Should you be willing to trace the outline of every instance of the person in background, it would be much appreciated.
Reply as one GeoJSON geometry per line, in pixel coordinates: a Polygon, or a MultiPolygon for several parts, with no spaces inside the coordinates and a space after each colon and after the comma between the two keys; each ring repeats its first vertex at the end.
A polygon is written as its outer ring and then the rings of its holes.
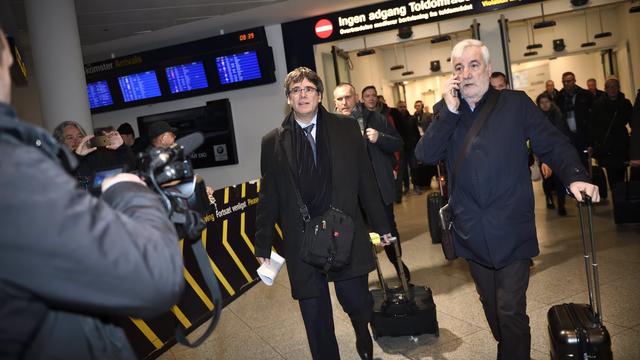
{"type": "Polygon", "coordinates": [[[490,77],[490,83],[493,88],[497,90],[510,89],[510,85],[507,79],[505,74],[501,72],[493,72],[490,77]]]}
{"type": "Polygon", "coordinates": [[[152,147],[163,147],[167,148],[171,146],[175,143],[176,138],[175,129],[170,126],[167,122],[163,121],[157,121],[150,124],[148,130],[148,137],[152,147]]]}
{"type": "Polygon", "coordinates": [[[570,139],[585,166],[587,165],[587,156],[585,152],[589,144],[589,122],[592,104],[593,104],[593,97],[591,93],[576,85],[576,80],[575,75],[571,72],[565,72],[562,76],[563,87],[555,101],[556,105],[560,108],[567,123],[570,133],[570,139]]]}
{"type": "Polygon", "coordinates": [[[596,79],[592,78],[591,78],[586,81],[587,86],[587,90],[591,93],[594,98],[594,100],[596,100],[606,93],[605,92],[601,90],[597,89],[597,84],[596,79]]]}
{"type": "Polygon", "coordinates": [[[403,101],[399,101],[397,107],[401,114],[400,120],[398,124],[398,132],[403,140],[404,146],[403,156],[401,160],[401,168],[403,188],[403,194],[408,194],[410,190],[410,183],[417,189],[415,181],[416,160],[414,152],[415,150],[415,146],[420,138],[420,133],[418,126],[417,119],[410,114],[407,108],[407,104],[403,101]]]}
{"type": "Polygon", "coordinates": [[[559,93],[557,89],[555,89],[555,85],[553,81],[554,80],[547,80],[545,84],[545,90],[540,94],[539,95],[545,94],[546,93],[549,98],[555,103],[557,102],[557,99],[559,95],[559,93]]]}
{"type": "Polygon", "coordinates": [[[610,190],[612,191],[616,184],[625,180],[625,175],[629,158],[630,142],[627,126],[631,123],[633,110],[632,104],[620,91],[620,82],[616,79],[610,79],[605,82],[605,94],[599,98],[593,103],[590,122],[590,143],[593,147],[593,153],[600,166],[605,168],[610,190]]]}
{"type": "MultiPolygon", "coordinates": [[[[558,177],[554,175],[552,169],[545,163],[540,163],[540,170],[543,177],[543,188],[545,195],[547,209],[555,209],[552,192],[556,192],[558,203],[557,211],[560,216],[567,216],[565,205],[566,194],[565,187],[558,177]]],[[[536,103],[547,119],[564,135],[568,136],[570,132],[561,112],[545,91],[536,98],[536,103]]]]}
{"type": "Polygon", "coordinates": [[[122,167],[127,171],[132,170],[136,168],[136,157],[128,146],[123,146],[124,142],[122,138],[116,130],[112,127],[106,127],[93,130],[98,135],[87,135],[78,123],[71,121],[65,121],[57,126],[53,132],[55,138],[69,150],[75,153],[79,161],[75,174],[81,182],[86,181],[90,182],[97,171],[118,167],[122,167]],[[91,140],[98,136],[103,136],[107,138],[107,142],[106,146],[94,146],[91,140]]]}
{"type": "Polygon", "coordinates": [[[339,359],[340,355],[333,322],[333,312],[328,283],[333,281],[338,301],[351,320],[356,336],[356,349],[361,359],[373,359],[373,344],[368,326],[373,314],[373,299],[368,288],[368,275],[375,267],[369,236],[361,211],[365,212],[374,231],[383,234],[383,244],[389,244],[391,235],[378,189],[359,126],[356,120],[326,111],[321,105],[323,84],[319,76],[307,67],[293,69],[285,78],[285,95],[291,110],[280,127],[263,136],[261,148],[261,186],[256,214],[255,255],[260,264],[270,262],[276,222],[281,227],[284,240],[282,244],[293,298],[298,300],[312,357],[316,360],[339,359]],[[344,269],[326,272],[303,261],[300,254],[304,233],[304,223],[293,186],[297,188],[311,218],[321,216],[332,206],[340,210],[352,219],[355,227],[350,262],[344,269]]]}
{"type": "MultiPolygon", "coordinates": [[[[432,178],[438,175],[437,166],[423,163],[418,159],[416,159],[416,179],[414,185],[414,190],[417,195],[422,194],[422,190],[427,190],[430,186],[432,178]],[[416,188],[415,183],[422,184],[416,188]]],[[[414,112],[414,117],[417,124],[420,135],[421,138],[432,123],[434,116],[429,110],[429,107],[425,105],[421,100],[417,100],[414,104],[415,114],[414,112]]],[[[414,157],[415,155],[415,148],[414,150],[414,157]]]]}
{"type": "Polygon", "coordinates": [[[102,195],[97,199],[79,188],[68,172],[77,161],[68,149],[75,145],[61,143],[42,129],[21,121],[11,106],[11,81],[10,70],[13,60],[4,32],[0,29],[0,149],[4,156],[0,161],[0,193],[3,225],[0,229],[0,359],[136,359],[135,354],[122,327],[110,319],[117,317],[152,318],[166,312],[179,300],[184,285],[182,257],[175,228],[168,218],[159,196],[148,189],[142,180],[133,174],[119,174],[102,182],[102,195]]]}
{"type": "Polygon", "coordinates": [[[529,168],[525,165],[528,153],[525,143],[530,138],[535,153],[556,172],[578,200],[582,200],[581,191],[585,191],[595,202],[599,201],[598,187],[587,182],[588,176],[571,144],[543,115],[524,92],[506,89],[499,92],[490,86],[491,62],[488,48],[479,40],[467,39],[455,45],[451,54],[453,76],[446,83],[438,114],[416,147],[416,157],[424,162],[433,164],[445,158],[449,174],[453,174],[449,202],[453,217],[454,248],[457,256],[466,259],[492,333],[497,343],[497,359],[530,360],[531,336],[528,317],[526,313],[526,293],[529,281],[531,258],[539,254],[534,215],[534,197],[529,168]],[[497,97],[497,102],[485,125],[475,138],[461,163],[454,165],[462,149],[465,137],[489,99],[497,97]],[[457,175],[453,173],[453,166],[458,166],[457,175]]]}
{"type": "MultiPolygon", "coordinates": [[[[396,237],[401,252],[401,244],[394,213],[394,183],[393,164],[395,160],[393,154],[403,146],[400,136],[394,128],[388,123],[383,115],[378,112],[371,111],[357,101],[356,91],[352,84],[342,83],[337,86],[333,92],[334,96],[336,109],[342,114],[354,119],[358,122],[367,151],[368,157],[373,169],[376,184],[381,196],[384,205],[388,223],[391,228],[391,234],[396,237]]],[[[389,260],[396,270],[399,277],[399,267],[394,247],[384,247],[385,251],[389,260]]],[[[408,267],[403,263],[404,272],[408,282],[411,278],[408,267]]],[[[372,228],[374,224],[368,223],[372,228]]]]}
{"type": "Polygon", "coordinates": [[[146,145],[141,137],[136,138],[133,128],[129,123],[125,122],[120,125],[117,129],[118,133],[120,134],[123,139],[125,145],[129,146],[134,153],[135,154],[142,152],[146,149],[148,145],[146,145]]]}

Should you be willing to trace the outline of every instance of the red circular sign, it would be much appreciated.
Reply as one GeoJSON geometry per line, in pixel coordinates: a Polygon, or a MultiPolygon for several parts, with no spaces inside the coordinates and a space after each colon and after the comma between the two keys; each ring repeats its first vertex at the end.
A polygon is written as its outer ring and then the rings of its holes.
{"type": "Polygon", "coordinates": [[[315,32],[318,37],[322,39],[325,39],[331,36],[333,32],[333,26],[331,22],[327,19],[321,19],[316,23],[315,28],[315,32]]]}

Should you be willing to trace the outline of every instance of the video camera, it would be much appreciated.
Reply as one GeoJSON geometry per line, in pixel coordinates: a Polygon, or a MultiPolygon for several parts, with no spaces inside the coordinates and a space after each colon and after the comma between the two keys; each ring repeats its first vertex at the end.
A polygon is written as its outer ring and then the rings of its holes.
{"type": "Polygon", "coordinates": [[[171,220],[175,224],[180,236],[190,241],[198,240],[201,232],[206,226],[201,215],[206,212],[208,205],[208,198],[204,181],[198,176],[194,174],[192,165],[188,158],[189,154],[199,147],[205,139],[201,133],[196,132],[179,139],[170,148],[152,148],[146,152],[138,155],[138,175],[147,183],[149,187],[160,195],[171,220]]]}

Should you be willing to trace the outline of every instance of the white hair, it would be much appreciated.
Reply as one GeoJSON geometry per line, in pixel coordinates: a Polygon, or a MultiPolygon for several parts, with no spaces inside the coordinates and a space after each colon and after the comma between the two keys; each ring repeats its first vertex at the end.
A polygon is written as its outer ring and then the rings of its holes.
{"type": "Polygon", "coordinates": [[[474,39],[466,39],[457,43],[452,50],[451,55],[451,59],[460,58],[467,47],[475,46],[480,47],[483,59],[486,64],[490,64],[490,57],[489,50],[485,44],[482,41],[474,39]]]}

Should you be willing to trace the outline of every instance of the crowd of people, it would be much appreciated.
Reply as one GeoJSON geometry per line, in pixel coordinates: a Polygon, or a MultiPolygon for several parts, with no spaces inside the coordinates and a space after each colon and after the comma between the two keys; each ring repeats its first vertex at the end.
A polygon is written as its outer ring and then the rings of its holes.
{"type": "MultiPolygon", "coordinates": [[[[286,260],[292,295],[299,304],[313,359],[340,359],[340,353],[335,335],[329,285],[333,281],[339,303],[350,319],[356,336],[355,348],[362,359],[373,359],[373,344],[369,328],[373,312],[373,299],[368,288],[368,275],[375,267],[369,232],[383,234],[380,244],[398,273],[410,281],[411,273],[389,244],[400,239],[393,208],[408,193],[422,194],[437,174],[436,164],[443,163],[450,175],[449,204],[454,214],[453,229],[456,256],[466,259],[496,345],[498,359],[530,359],[531,337],[525,302],[532,258],[539,254],[534,218],[533,188],[528,164],[531,152],[539,159],[548,208],[556,207],[551,194],[557,193],[558,214],[566,215],[564,194],[569,191],[579,202],[586,193],[596,202],[600,201],[599,188],[590,182],[588,170],[592,155],[606,171],[610,189],[626,179],[627,165],[640,166],[640,91],[633,106],[621,91],[619,79],[609,78],[600,92],[594,79],[587,80],[588,90],[578,87],[573,72],[562,74],[563,89],[557,91],[551,79],[534,103],[523,92],[511,90],[506,75],[493,71],[488,48],[479,40],[462,40],[452,50],[453,77],[446,81],[442,100],[433,106],[433,115],[421,100],[414,101],[412,115],[405,100],[390,108],[373,85],[359,90],[349,83],[340,83],[333,90],[333,112],[320,105],[326,89],[315,71],[302,67],[289,72],[285,80],[285,97],[290,109],[279,128],[263,136],[261,156],[262,179],[256,218],[255,255],[259,263],[269,262],[277,222],[284,236],[283,255],[286,260]],[[338,270],[321,269],[304,261],[302,254],[305,215],[301,216],[300,200],[305,203],[308,217],[317,217],[334,208],[354,223],[350,262],[338,270]],[[491,115],[473,140],[466,137],[484,110],[491,115]]],[[[126,172],[108,179],[99,186],[103,196],[96,198],[78,188],[78,183],[86,188],[97,171],[114,167],[135,170],[137,154],[151,147],[166,148],[176,144],[175,130],[163,120],[150,124],[146,137],[136,138],[131,124],[95,129],[91,136],[76,122],[64,121],[50,134],[19,121],[9,104],[11,54],[0,29],[0,145],[4,153],[0,181],[4,195],[3,219],[19,226],[2,228],[3,250],[0,254],[0,358],[63,358],[70,352],[83,358],[133,358],[133,352],[122,330],[111,322],[111,316],[152,316],[165,311],[176,302],[183,288],[182,261],[175,229],[167,218],[159,198],[135,175],[126,172]],[[26,212],[45,221],[38,223],[23,219],[26,212]],[[15,201],[15,193],[26,194],[15,201]]]]}

